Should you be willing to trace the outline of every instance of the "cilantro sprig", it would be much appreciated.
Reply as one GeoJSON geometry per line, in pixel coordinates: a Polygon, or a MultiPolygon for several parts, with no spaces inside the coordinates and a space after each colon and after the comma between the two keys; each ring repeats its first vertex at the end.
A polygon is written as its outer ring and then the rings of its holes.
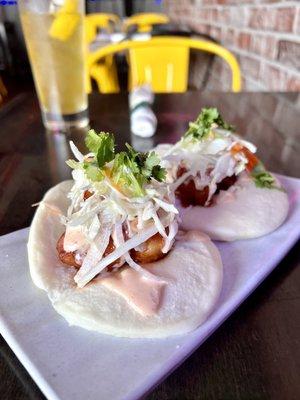
{"type": "Polygon", "coordinates": [[[285,192],[285,189],[279,185],[278,184],[275,179],[265,168],[264,164],[260,161],[254,168],[251,172],[251,175],[253,179],[256,186],[256,187],[261,188],[274,189],[285,192]]]}
{"type": "Polygon", "coordinates": [[[81,163],[70,160],[67,162],[70,167],[75,168],[83,168],[87,178],[94,182],[101,181],[104,179],[105,175],[125,194],[132,197],[140,197],[145,195],[145,185],[153,179],[159,182],[164,181],[166,176],[166,170],[160,166],[160,160],[157,154],[153,151],[145,153],[139,152],[126,143],[126,150],[119,153],[115,153],[115,140],[113,135],[108,133],[102,132],[98,134],[93,130],[90,130],[86,136],[85,143],[90,152],[95,156],[88,157],[81,163]]]}
{"type": "Polygon", "coordinates": [[[275,180],[269,172],[265,171],[266,172],[261,172],[256,174],[252,174],[252,176],[254,179],[255,185],[260,188],[268,188],[270,189],[274,187],[275,180]]]}
{"type": "Polygon", "coordinates": [[[86,146],[91,153],[94,153],[95,157],[91,157],[86,159],[83,163],[83,168],[85,172],[87,178],[94,182],[100,181],[105,177],[102,170],[105,164],[113,160],[115,155],[115,143],[114,136],[108,133],[102,132],[98,134],[91,128],[86,136],[85,141],[86,146]]]}
{"type": "Polygon", "coordinates": [[[166,170],[159,165],[160,159],[154,151],[145,153],[138,152],[132,148],[129,144],[126,143],[127,151],[124,151],[117,154],[115,158],[111,174],[113,182],[122,188],[125,193],[134,197],[139,197],[145,194],[144,188],[145,184],[149,183],[152,178],[160,182],[164,181],[166,176],[166,170]]]}
{"type": "Polygon", "coordinates": [[[96,155],[98,167],[101,168],[108,162],[113,161],[115,154],[115,140],[113,135],[108,133],[102,132],[98,135],[93,129],[88,132],[85,142],[87,148],[96,155]]]}
{"type": "Polygon", "coordinates": [[[164,181],[166,177],[166,170],[160,166],[160,158],[155,151],[147,152],[137,152],[133,147],[126,143],[126,145],[129,157],[136,163],[139,169],[139,173],[144,176],[144,177],[148,182],[152,178],[160,182],[164,181]]]}
{"type": "Polygon", "coordinates": [[[183,138],[191,137],[198,140],[202,139],[208,136],[210,132],[213,125],[214,124],[221,128],[232,131],[234,130],[234,127],[228,124],[224,121],[217,108],[202,108],[201,112],[195,121],[189,123],[189,128],[185,134],[183,138]]]}

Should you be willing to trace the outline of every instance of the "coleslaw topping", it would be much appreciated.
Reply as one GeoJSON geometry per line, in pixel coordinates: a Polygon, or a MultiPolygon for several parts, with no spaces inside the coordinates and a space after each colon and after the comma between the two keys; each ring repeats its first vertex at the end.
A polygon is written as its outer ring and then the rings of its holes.
{"type": "Polygon", "coordinates": [[[161,164],[168,172],[166,180],[172,184],[172,189],[175,190],[183,183],[187,183],[190,179],[194,181],[196,189],[201,190],[208,186],[209,192],[205,205],[209,204],[212,197],[217,190],[217,184],[227,177],[237,176],[244,171],[248,172],[258,187],[277,188],[275,180],[271,174],[265,170],[263,165],[254,154],[256,151],[256,146],[250,142],[242,139],[234,131],[234,127],[225,122],[216,108],[203,108],[197,119],[189,124],[189,128],[182,138],[174,145],[163,151],[161,164]],[[179,168],[185,171],[180,177],[178,174],[179,168]]]}
{"type": "Polygon", "coordinates": [[[113,271],[125,264],[139,272],[143,277],[162,280],[162,278],[155,276],[133,260],[130,254],[130,250],[134,249],[138,250],[144,242],[159,232],[164,240],[163,253],[167,253],[172,246],[178,229],[177,219],[178,211],[174,205],[175,196],[171,187],[165,183],[166,170],[161,167],[159,158],[155,152],[145,153],[136,152],[131,146],[127,145],[127,150],[119,153],[115,153],[115,143],[113,135],[102,132],[98,135],[94,130],[90,130],[85,141],[90,153],[83,155],[72,141],[70,146],[76,160],[68,160],[67,164],[73,169],[72,174],[74,183],[68,195],[71,202],[66,215],[60,218],[66,229],[64,243],[64,250],[76,252],[76,258],[82,261],[81,266],[74,278],[79,287],[83,287],[99,273],[106,273],[109,267],[113,271]],[[109,254],[105,256],[105,251],[111,239],[115,249],[109,254]]]}

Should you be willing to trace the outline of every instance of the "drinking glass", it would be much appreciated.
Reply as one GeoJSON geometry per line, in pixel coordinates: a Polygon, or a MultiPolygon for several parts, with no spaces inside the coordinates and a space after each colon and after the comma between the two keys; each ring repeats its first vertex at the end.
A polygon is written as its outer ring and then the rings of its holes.
{"type": "Polygon", "coordinates": [[[85,0],[18,0],[20,16],[37,92],[39,99],[44,125],[49,129],[63,129],[74,127],[84,127],[88,125],[87,96],[85,89],[85,57],[84,34],[84,22],[85,0]]]}

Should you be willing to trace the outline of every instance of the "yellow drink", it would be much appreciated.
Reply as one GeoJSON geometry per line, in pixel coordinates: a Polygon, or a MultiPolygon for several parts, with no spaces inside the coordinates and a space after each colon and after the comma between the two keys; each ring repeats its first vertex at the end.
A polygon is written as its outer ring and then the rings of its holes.
{"type": "Polygon", "coordinates": [[[62,115],[65,120],[72,119],[72,115],[83,112],[87,109],[87,96],[85,92],[85,83],[83,25],[83,15],[79,13],[68,14],[66,22],[68,24],[68,19],[75,22],[70,32],[62,38],[57,38],[52,33],[54,24],[52,23],[57,22],[57,14],[43,13],[37,13],[26,11],[21,13],[21,19],[26,43],[29,54],[36,87],[45,120],[53,118],[59,121],[62,115]]]}

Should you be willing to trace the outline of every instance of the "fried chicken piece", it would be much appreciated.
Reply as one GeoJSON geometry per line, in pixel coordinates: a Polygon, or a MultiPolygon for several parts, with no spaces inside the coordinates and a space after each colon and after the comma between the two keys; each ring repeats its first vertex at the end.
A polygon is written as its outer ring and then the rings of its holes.
{"type": "MultiPolygon", "coordinates": [[[[129,252],[134,261],[141,264],[153,262],[158,260],[164,257],[166,255],[162,251],[164,244],[164,240],[162,236],[158,233],[157,233],[146,241],[144,244],[142,244],[143,249],[140,251],[133,249],[129,252]]],[[[59,239],[56,246],[59,258],[61,262],[67,265],[72,266],[79,269],[81,265],[75,258],[75,252],[69,252],[65,251],[63,246],[65,234],[64,232],[59,239]]],[[[111,237],[109,243],[104,253],[103,257],[105,257],[111,253],[115,250],[115,246],[111,237]]],[[[113,265],[119,261],[117,260],[108,267],[109,271],[113,265]]]]}
{"type": "Polygon", "coordinates": [[[83,198],[84,198],[84,202],[86,200],[93,195],[93,192],[88,191],[90,190],[85,190],[83,198]]]}
{"type": "MultiPolygon", "coordinates": [[[[208,198],[209,193],[209,189],[206,185],[202,190],[196,189],[194,180],[188,178],[186,182],[182,183],[176,190],[175,194],[180,200],[183,207],[187,207],[191,205],[195,206],[197,205],[204,206],[208,198]]],[[[177,178],[181,177],[188,170],[184,167],[180,166],[177,173],[177,178]]]]}
{"type": "Polygon", "coordinates": [[[229,189],[234,183],[235,185],[236,179],[237,181],[237,177],[236,175],[232,175],[232,176],[225,177],[222,181],[217,184],[217,190],[215,194],[219,193],[220,190],[225,191],[229,189]]]}
{"type": "Polygon", "coordinates": [[[161,235],[160,233],[156,233],[155,235],[150,238],[143,244],[142,245],[142,250],[140,251],[133,249],[129,252],[134,261],[141,264],[149,263],[160,260],[160,259],[164,257],[165,255],[162,251],[162,249],[164,245],[164,239],[161,235]]]}
{"type": "Polygon", "coordinates": [[[187,183],[182,183],[177,189],[175,193],[176,195],[180,200],[183,207],[187,207],[191,205],[194,206],[198,205],[200,206],[204,206],[208,198],[209,193],[209,189],[207,185],[202,189],[201,190],[197,189],[196,188],[194,180],[190,179],[187,183]]]}
{"type": "Polygon", "coordinates": [[[248,148],[238,143],[236,143],[231,149],[231,153],[233,156],[238,153],[243,153],[243,154],[247,159],[248,161],[246,165],[246,170],[249,172],[251,172],[259,163],[260,162],[256,155],[251,152],[248,148]]]}
{"type": "MultiPolygon", "coordinates": [[[[210,187],[206,186],[202,189],[198,189],[196,188],[194,180],[188,178],[188,181],[181,184],[177,189],[175,193],[180,200],[183,207],[194,206],[205,206],[209,195],[209,188],[210,187]]],[[[234,174],[233,176],[229,177],[225,177],[222,181],[217,184],[217,189],[214,195],[217,195],[221,190],[225,191],[236,182],[237,178],[234,174]]],[[[177,177],[182,176],[186,171],[185,167],[180,167],[178,170],[177,177]]]]}
{"type": "Polygon", "coordinates": [[[75,252],[68,252],[64,250],[64,241],[65,233],[63,233],[60,237],[57,243],[56,247],[58,254],[58,256],[61,262],[67,265],[72,266],[78,269],[80,268],[81,264],[77,262],[75,256],[75,252]]]}

